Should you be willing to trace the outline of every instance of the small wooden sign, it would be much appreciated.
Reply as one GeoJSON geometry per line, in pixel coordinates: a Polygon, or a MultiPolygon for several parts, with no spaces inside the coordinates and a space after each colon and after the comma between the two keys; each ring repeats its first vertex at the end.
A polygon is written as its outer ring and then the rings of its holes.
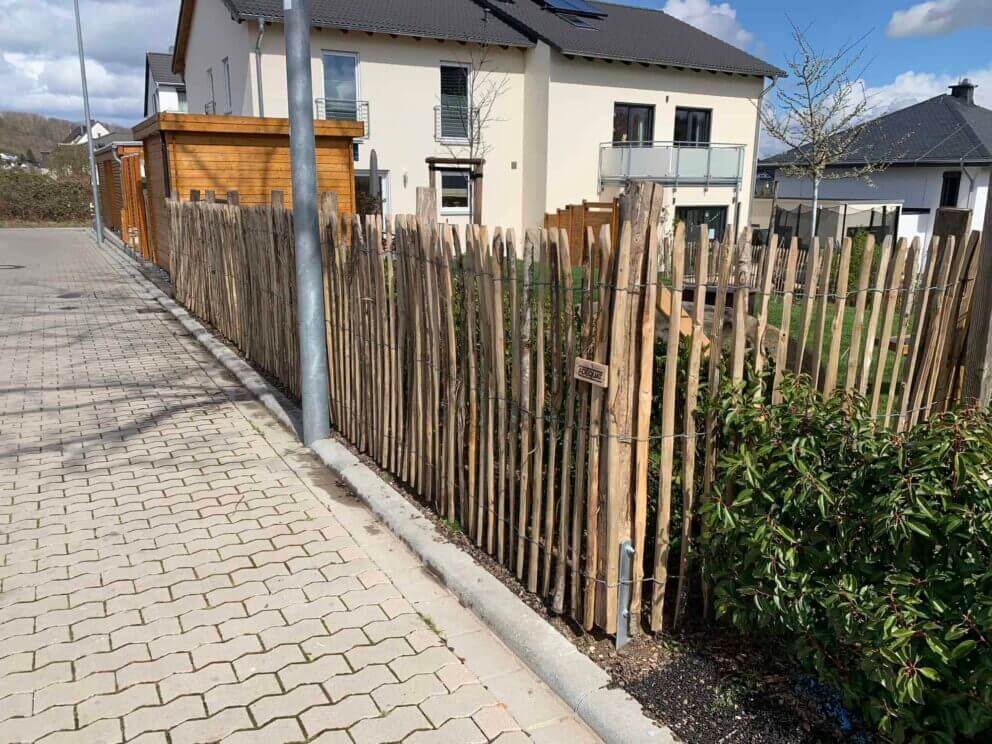
{"type": "Polygon", "coordinates": [[[577,357],[576,359],[574,375],[576,379],[604,388],[608,387],[609,368],[605,365],[597,362],[577,357]]]}

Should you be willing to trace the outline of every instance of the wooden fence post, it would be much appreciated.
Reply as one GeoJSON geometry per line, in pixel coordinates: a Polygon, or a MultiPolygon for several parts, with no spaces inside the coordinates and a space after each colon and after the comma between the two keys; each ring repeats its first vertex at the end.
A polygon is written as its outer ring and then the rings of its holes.
{"type": "Polygon", "coordinates": [[[971,323],[968,334],[962,393],[962,402],[966,405],[974,403],[980,406],[987,406],[992,398],[992,200],[988,200],[979,251],[978,268],[973,290],[971,323]]]}
{"type": "Polygon", "coordinates": [[[437,192],[435,188],[429,187],[417,187],[416,192],[416,202],[417,212],[416,214],[418,221],[425,221],[431,224],[436,223],[438,214],[437,205],[437,192]]]}

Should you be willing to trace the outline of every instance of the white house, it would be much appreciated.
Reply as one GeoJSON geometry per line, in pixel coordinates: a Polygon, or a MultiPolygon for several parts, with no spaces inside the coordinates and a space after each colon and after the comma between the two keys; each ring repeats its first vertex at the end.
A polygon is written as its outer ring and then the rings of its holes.
{"type": "MultiPolygon", "coordinates": [[[[361,119],[367,131],[356,147],[357,189],[368,189],[369,151],[376,149],[387,213],[414,212],[416,187],[432,183],[440,189],[441,218],[457,221],[473,217],[488,224],[520,226],[541,223],[544,214],[569,204],[612,197],[627,177],[643,177],[666,183],[671,217],[710,224],[714,236],[748,218],[758,125],[757,108],[767,78],[782,75],[781,71],[742,51],[656,10],[575,0],[313,0],[311,46],[316,117],[361,119]]],[[[280,0],[182,0],[172,70],[186,80],[190,111],[249,116],[287,116],[285,49],[280,0]]]]}
{"type": "MultiPolygon", "coordinates": [[[[87,129],[83,124],[73,126],[69,132],[59,144],[69,146],[85,144],[87,140],[87,129]]],[[[112,133],[110,127],[99,121],[95,120],[91,120],[91,129],[94,140],[112,133]]]]}
{"type": "MultiPolygon", "coordinates": [[[[888,164],[883,172],[871,175],[870,182],[849,178],[821,181],[820,197],[829,203],[855,205],[866,202],[894,205],[899,211],[896,220],[896,237],[919,238],[926,245],[932,234],[938,210],[945,207],[969,210],[970,229],[981,229],[992,180],[992,111],[974,104],[974,84],[964,80],[951,88],[950,92],[891,113],[869,122],[854,149],[835,165],[839,168],[870,162],[888,164]]],[[[812,186],[810,181],[784,175],[782,169],[794,157],[790,151],[761,161],[761,171],[774,173],[777,199],[811,202],[812,186]]]]}
{"type": "Polygon", "coordinates": [[[186,88],[182,75],[177,74],[172,71],[173,56],[171,51],[167,53],[151,52],[146,53],[145,79],[144,116],[148,116],[161,112],[187,112],[186,88]]]}

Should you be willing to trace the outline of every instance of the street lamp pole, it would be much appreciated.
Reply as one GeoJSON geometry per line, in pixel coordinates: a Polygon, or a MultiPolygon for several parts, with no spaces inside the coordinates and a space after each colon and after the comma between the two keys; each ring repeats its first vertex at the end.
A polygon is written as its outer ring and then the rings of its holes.
{"type": "Polygon", "coordinates": [[[329,437],[329,404],[328,361],[325,328],[321,247],[319,238],[310,38],[311,0],[283,0],[284,13],[289,113],[297,291],[297,308],[300,346],[301,390],[304,436],[304,445],[329,437]]]}
{"type": "Polygon", "coordinates": [[[103,244],[103,229],[99,198],[98,179],[96,169],[91,117],[89,101],[79,4],[79,0],[74,0],[75,18],[83,100],[91,184],[94,209],[94,218],[95,230],[98,243],[103,244]]]}

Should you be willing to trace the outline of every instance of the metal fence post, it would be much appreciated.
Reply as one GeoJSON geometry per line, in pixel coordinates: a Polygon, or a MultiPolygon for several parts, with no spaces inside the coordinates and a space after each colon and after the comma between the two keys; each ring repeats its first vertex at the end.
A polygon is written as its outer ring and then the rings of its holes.
{"type": "Polygon", "coordinates": [[[631,640],[630,627],[631,620],[630,613],[631,590],[633,573],[632,568],[634,549],[631,542],[628,538],[620,544],[619,579],[617,607],[616,638],[616,650],[620,650],[631,640]]]}
{"type": "Polygon", "coordinates": [[[284,0],[285,40],[286,48],[294,227],[298,322],[300,341],[300,360],[304,445],[329,436],[329,401],[328,364],[324,317],[322,262],[319,238],[310,41],[310,0],[284,0]]]}

